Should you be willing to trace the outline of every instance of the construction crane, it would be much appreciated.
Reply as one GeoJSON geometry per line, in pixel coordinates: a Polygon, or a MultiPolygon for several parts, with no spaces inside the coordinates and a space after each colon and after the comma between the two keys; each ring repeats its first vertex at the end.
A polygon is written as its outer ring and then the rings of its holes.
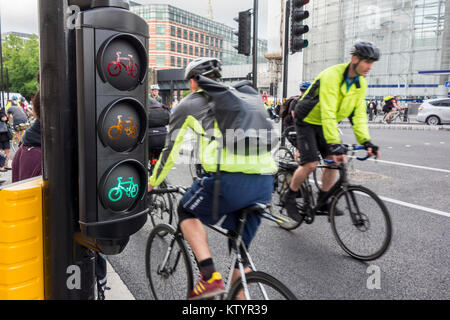
{"type": "Polygon", "coordinates": [[[208,7],[207,18],[211,19],[212,20],[214,19],[213,14],[212,4],[212,0],[208,0],[208,7]]]}

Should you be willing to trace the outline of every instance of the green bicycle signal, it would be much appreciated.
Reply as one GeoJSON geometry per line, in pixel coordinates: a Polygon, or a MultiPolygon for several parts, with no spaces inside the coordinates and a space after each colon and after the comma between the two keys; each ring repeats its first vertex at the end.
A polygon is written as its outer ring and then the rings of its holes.
{"type": "Polygon", "coordinates": [[[110,190],[108,195],[109,199],[113,202],[116,202],[122,199],[124,192],[127,197],[132,198],[136,198],[138,194],[139,190],[139,185],[134,183],[134,178],[130,177],[128,181],[122,183],[123,177],[120,177],[116,180],[118,180],[118,185],[110,190]]]}

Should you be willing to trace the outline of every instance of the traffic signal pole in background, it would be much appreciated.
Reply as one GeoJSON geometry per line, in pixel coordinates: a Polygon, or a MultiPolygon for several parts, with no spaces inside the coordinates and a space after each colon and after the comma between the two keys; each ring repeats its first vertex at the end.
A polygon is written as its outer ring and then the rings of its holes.
{"type": "Polygon", "coordinates": [[[294,54],[298,52],[302,52],[303,49],[308,47],[309,43],[308,40],[304,39],[304,35],[309,31],[309,27],[303,23],[309,16],[309,12],[303,7],[311,1],[307,0],[287,0],[286,3],[285,29],[284,50],[284,60],[283,83],[283,100],[287,99],[288,83],[288,71],[289,53],[294,54]]]}
{"type": "Polygon", "coordinates": [[[254,0],[253,13],[251,9],[245,11],[239,12],[238,17],[234,19],[238,24],[238,30],[233,33],[238,37],[238,45],[233,47],[238,50],[238,54],[244,55],[248,57],[252,54],[252,76],[253,86],[257,91],[258,71],[257,65],[258,63],[258,23],[259,5],[258,0],[254,0]],[[252,14],[253,16],[253,42],[252,39],[252,14]],[[251,48],[253,45],[253,50],[251,48]]]}

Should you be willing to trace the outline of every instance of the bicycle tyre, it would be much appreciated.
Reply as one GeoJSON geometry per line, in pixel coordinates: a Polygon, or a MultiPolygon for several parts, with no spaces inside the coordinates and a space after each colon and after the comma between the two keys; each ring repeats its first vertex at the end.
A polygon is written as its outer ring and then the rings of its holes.
{"type": "Polygon", "coordinates": [[[273,157],[277,163],[280,160],[290,160],[294,161],[295,160],[294,155],[288,147],[282,146],[281,146],[273,153],[273,157]]]}
{"type": "Polygon", "coordinates": [[[193,289],[193,272],[191,260],[190,260],[187,247],[182,238],[178,236],[174,227],[166,224],[160,224],[153,229],[147,240],[145,258],[146,275],[149,287],[155,300],[188,300],[189,294],[193,289]],[[169,264],[174,263],[172,266],[160,273],[158,270],[167,253],[171,241],[175,246],[172,247],[171,255],[169,259],[169,264]],[[180,266],[184,266],[184,272],[180,272],[176,280],[174,273],[180,266]],[[167,296],[162,292],[163,288],[168,288],[167,296]],[[158,244],[159,242],[162,243],[163,249],[158,244]],[[159,235],[162,233],[166,235],[163,236],[159,235]],[[162,287],[158,282],[162,282],[162,287]],[[183,260],[181,264],[180,258],[183,260]],[[178,293],[176,297],[173,296],[178,293]]]}
{"type": "MultiPolygon", "coordinates": [[[[266,273],[258,271],[254,271],[249,273],[245,275],[246,277],[247,286],[249,287],[250,295],[251,300],[264,300],[264,297],[261,291],[261,296],[255,297],[255,292],[254,288],[260,289],[257,284],[261,284],[265,286],[265,288],[269,287],[285,300],[297,300],[296,296],[280,281],[272,276],[266,273]]],[[[226,299],[229,300],[235,300],[240,292],[243,288],[243,285],[240,278],[235,281],[230,290],[226,299]]],[[[282,300],[281,298],[274,300],[282,300]]]]}
{"type": "MultiPolygon", "coordinates": [[[[337,193],[332,202],[330,213],[330,220],[332,231],[338,243],[345,252],[355,259],[363,261],[369,261],[374,260],[380,257],[388,250],[392,237],[392,222],[388,211],[383,201],[372,191],[362,186],[349,186],[348,191],[342,190],[337,193]],[[342,199],[346,202],[345,196],[346,192],[357,202],[359,201],[358,208],[366,210],[373,209],[375,203],[381,211],[384,222],[385,233],[381,244],[374,252],[357,252],[351,243],[346,243],[340,229],[336,226],[339,220],[339,226],[348,213],[344,213],[344,217],[336,217],[335,214],[337,205],[340,199],[342,199]],[[362,206],[360,201],[355,197],[356,192],[361,194],[365,194],[364,200],[368,199],[373,201],[372,206],[362,206]]],[[[351,221],[355,229],[359,230],[361,233],[356,236],[352,236],[352,240],[356,238],[361,234],[368,232],[374,220],[370,221],[366,211],[357,225],[356,225],[351,221]]],[[[364,243],[359,238],[354,243],[364,245],[379,241],[368,241],[364,243]]],[[[382,232],[375,232],[374,235],[378,236],[382,232]]],[[[376,215],[374,219],[378,219],[376,215]]]]}
{"type": "MultiPolygon", "coordinates": [[[[155,227],[160,224],[167,224],[172,225],[174,212],[174,205],[172,197],[170,194],[159,194],[157,195],[149,194],[149,214],[153,227],[155,227]]],[[[167,184],[164,180],[160,187],[163,188],[167,188],[167,184]]],[[[164,236],[165,234],[161,232],[160,236],[164,236]]]]}
{"type": "Polygon", "coordinates": [[[289,181],[287,175],[291,175],[291,179],[293,174],[285,171],[280,171],[275,174],[274,181],[274,193],[271,199],[271,204],[269,208],[270,212],[273,216],[285,221],[287,222],[276,222],[280,227],[285,230],[290,231],[297,229],[301,224],[301,222],[298,222],[289,217],[286,210],[283,206],[281,199],[289,187],[290,179],[289,181]]]}

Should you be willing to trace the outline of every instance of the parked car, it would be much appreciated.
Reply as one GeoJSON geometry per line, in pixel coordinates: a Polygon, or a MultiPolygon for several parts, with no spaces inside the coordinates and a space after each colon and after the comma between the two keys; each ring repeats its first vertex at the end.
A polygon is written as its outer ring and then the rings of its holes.
{"type": "Polygon", "coordinates": [[[450,98],[438,98],[440,99],[425,100],[419,108],[417,119],[418,122],[424,122],[430,125],[450,124],[450,98]]]}

